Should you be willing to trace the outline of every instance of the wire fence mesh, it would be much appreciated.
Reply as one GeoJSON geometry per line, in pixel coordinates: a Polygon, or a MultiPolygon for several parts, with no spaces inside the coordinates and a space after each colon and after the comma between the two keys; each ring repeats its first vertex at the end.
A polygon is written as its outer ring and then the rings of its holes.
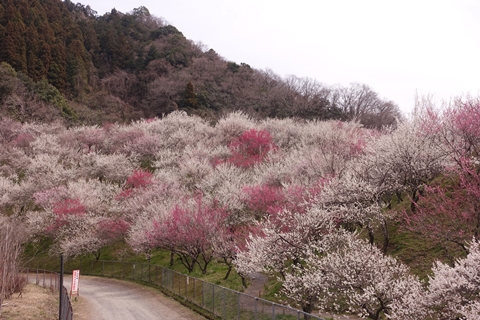
{"type": "Polygon", "coordinates": [[[322,318],[288,306],[279,304],[223,287],[159,266],[150,264],[118,261],[99,260],[79,265],[68,265],[67,269],[79,269],[82,274],[86,275],[101,276],[143,282],[162,289],[174,297],[184,300],[200,308],[213,317],[218,319],[257,320],[271,319],[286,320],[293,319],[325,320],[322,318]]]}
{"type": "MultiPolygon", "coordinates": [[[[53,293],[58,293],[60,289],[60,274],[55,272],[50,271],[41,269],[36,269],[26,268],[22,271],[25,275],[28,283],[33,283],[37,285],[45,288],[49,288],[53,293]]],[[[62,303],[59,309],[59,320],[73,320],[73,308],[69,297],[68,290],[62,285],[62,303]]]]}

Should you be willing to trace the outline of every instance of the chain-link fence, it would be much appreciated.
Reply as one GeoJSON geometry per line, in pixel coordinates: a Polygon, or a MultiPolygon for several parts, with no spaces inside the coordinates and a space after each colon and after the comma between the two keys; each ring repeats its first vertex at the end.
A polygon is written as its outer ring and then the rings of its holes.
{"type": "MultiPolygon", "coordinates": [[[[37,285],[45,288],[49,288],[53,293],[58,293],[60,288],[60,274],[55,272],[45,270],[25,268],[23,272],[26,276],[28,283],[33,283],[37,285]]],[[[71,302],[68,295],[68,291],[63,285],[62,290],[62,304],[59,309],[60,314],[59,317],[60,320],[73,320],[73,310],[71,302]]]]}
{"type": "Polygon", "coordinates": [[[323,318],[283,305],[279,304],[223,287],[159,266],[149,264],[101,260],[81,265],[66,265],[67,269],[80,269],[81,274],[88,275],[102,276],[144,282],[162,289],[174,297],[188,302],[200,308],[215,318],[224,319],[239,319],[251,320],[276,319],[280,320],[297,319],[311,319],[324,320],[323,318]]]}

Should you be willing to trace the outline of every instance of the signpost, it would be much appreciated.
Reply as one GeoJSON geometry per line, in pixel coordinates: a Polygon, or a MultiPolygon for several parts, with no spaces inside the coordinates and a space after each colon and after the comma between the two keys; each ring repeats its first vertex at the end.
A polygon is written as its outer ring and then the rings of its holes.
{"type": "Polygon", "coordinates": [[[79,294],[79,282],[80,270],[73,270],[72,279],[72,281],[70,293],[70,298],[75,295],[75,298],[76,300],[79,294]]]}

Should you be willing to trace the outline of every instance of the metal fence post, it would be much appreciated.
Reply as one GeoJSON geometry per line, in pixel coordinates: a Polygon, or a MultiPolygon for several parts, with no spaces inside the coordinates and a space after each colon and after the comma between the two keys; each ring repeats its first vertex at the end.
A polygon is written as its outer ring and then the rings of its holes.
{"type": "Polygon", "coordinates": [[[162,287],[165,287],[165,268],[162,267],[162,280],[161,278],[162,287]]]}
{"type": "Polygon", "coordinates": [[[226,319],[226,295],[225,291],[226,293],[225,287],[223,290],[223,318],[226,319]]]}
{"type": "Polygon", "coordinates": [[[193,300],[195,304],[196,302],[196,279],[193,279],[193,300]]]}
{"type": "Polygon", "coordinates": [[[240,292],[237,292],[237,319],[240,320],[241,311],[240,308],[240,292]]]}
{"type": "Polygon", "coordinates": [[[178,295],[181,295],[181,283],[182,277],[178,274],[176,273],[172,274],[174,275],[174,279],[177,278],[178,280],[178,295]]]}
{"type": "MultiPolygon", "coordinates": [[[[59,289],[60,294],[59,299],[59,320],[62,320],[62,316],[63,300],[63,281],[64,263],[64,259],[63,254],[61,254],[60,261],[60,282],[59,289]]],[[[44,273],[45,275],[45,271],[44,269],[44,273]]]]}

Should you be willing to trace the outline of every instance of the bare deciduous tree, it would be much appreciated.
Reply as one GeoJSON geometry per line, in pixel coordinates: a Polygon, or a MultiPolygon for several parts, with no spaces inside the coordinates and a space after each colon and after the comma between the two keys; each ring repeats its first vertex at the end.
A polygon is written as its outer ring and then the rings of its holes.
{"type": "Polygon", "coordinates": [[[24,229],[20,226],[20,222],[15,219],[6,217],[0,217],[0,315],[1,313],[1,306],[4,299],[10,297],[13,293],[21,291],[21,286],[22,282],[18,274],[21,262],[22,245],[26,242],[27,234],[24,229]]]}

